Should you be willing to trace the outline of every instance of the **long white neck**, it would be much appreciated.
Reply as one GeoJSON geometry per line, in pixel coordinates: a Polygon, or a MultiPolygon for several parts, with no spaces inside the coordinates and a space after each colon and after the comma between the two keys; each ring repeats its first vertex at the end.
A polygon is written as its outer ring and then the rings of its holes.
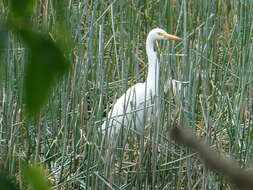
{"type": "Polygon", "coordinates": [[[146,41],[146,50],[148,58],[148,65],[149,63],[148,70],[147,83],[147,87],[148,91],[152,90],[152,96],[157,96],[158,94],[159,75],[159,62],[155,51],[154,50],[154,40],[148,37],[146,41]]]}

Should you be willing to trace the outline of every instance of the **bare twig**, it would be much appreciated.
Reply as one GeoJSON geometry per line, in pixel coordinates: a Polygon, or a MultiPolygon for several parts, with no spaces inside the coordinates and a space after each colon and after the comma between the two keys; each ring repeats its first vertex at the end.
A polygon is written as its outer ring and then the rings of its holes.
{"type": "Polygon", "coordinates": [[[229,178],[233,184],[235,184],[236,187],[241,190],[249,190],[253,189],[253,173],[249,171],[246,171],[239,167],[236,163],[231,160],[226,159],[221,156],[216,152],[210,149],[208,146],[201,142],[197,140],[196,136],[195,136],[189,131],[180,127],[175,124],[172,129],[171,134],[172,138],[177,142],[186,146],[196,151],[200,154],[200,156],[206,165],[211,169],[221,173],[229,178]]]}

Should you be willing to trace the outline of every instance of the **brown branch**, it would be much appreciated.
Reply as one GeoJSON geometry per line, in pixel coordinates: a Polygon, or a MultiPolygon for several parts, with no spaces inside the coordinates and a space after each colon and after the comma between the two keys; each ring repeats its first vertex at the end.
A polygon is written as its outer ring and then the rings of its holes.
{"type": "Polygon", "coordinates": [[[212,150],[206,145],[203,143],[198,141],[196,137],[192,133],[192,132],[176,125],[174,125],[172,130],[171,132],[171,136],[176,142],[192,149],[196,151],[200,154],[200,156],[206,165],[211,169],[221,173],[229,178],[233,184],[235,184],[236,187],[241,190],[252,190],[253,188],[253,173],[249,171],[246,171],[239,167],[236,163],[231,160],[226,159],[221,156],[216,152],[212,150]]]}

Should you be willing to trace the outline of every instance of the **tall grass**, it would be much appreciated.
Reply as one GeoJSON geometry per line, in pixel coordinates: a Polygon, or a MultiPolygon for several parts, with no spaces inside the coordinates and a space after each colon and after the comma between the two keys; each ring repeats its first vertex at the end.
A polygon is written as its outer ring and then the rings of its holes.
{"type": "MultiPolygon", "coordinates": [[[[25,118],[23,100],[23,85],[24,67],[23,62],[26,57],[26,50],[14,36],[9,35],[8,49],[3,58],[5,64],[1,66],[3,75],[0,96],[0,167],[16,177],[18,184],[24,188],[20,172],[21,163],[24,161],[40,163],[47,173],[48,178],[55,189],[106,189],[155,189],[229,189],[229,185],[225,178],[206,168],[196,154],[175,144],[169,137],[169,132],[172,122],[176,120],[196,133],[213,148],[228,157],[232,157],[243,167],[250,167],[252,159],[252,70],[252,11],[253,5],[250,0],[240,1],[204,1],[200,0],[146,1],[70,1],[66,10],[67,19],[75,46],[65,55],[71,60],[72,68],[68,76],[58,83],[52,92],[48,102],[41,111],[39,119],[35,122],[25,118]],[[109,148],[101,133],[100,127],[112,103],[131,85],[145,80],[147,68],[147,60],[145,50],[145,39],[149,30],[155,27],[160,27],[171,33],[184,38],[182,42],[159,42],[157,49],[160,55],[161,69],[161,92],[158,117],[154,117],[152,122],[146,129],[144,137],[131,132],[121,134],[117,149],[113,149],[108,153],[109,148]],[[181,90],[173,93],[171,89],[165,93],[163,88],[171,78],[182,81],[186,81],[181,90]]],[[[54,35],[56,23],[51,1],[46,0],[38,2],[33,21],[40,23],[42,30],[50,30],[54,35]]],[[[0,13],[3,18],[7,11],[0,1],[0,13]]]]}

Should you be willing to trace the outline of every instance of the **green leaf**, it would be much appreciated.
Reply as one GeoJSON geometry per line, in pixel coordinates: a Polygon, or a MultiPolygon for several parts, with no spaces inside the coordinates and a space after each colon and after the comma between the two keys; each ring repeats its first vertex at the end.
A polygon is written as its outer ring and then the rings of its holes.
{"type": "Polygon", "coordinates": [[[69,52],[69,47],[72,47],[73,45],[73,41],[71,37],[71,32],[70,30],[71,26],[70,15],[70,11],[68,8],[69,1],[65,0],[53,0],[52,3],[54,11],[55,24],[52,27],[52,33],[58,43],[61,44],[61,49],[65,52],[69,52]]]}
{"type": "Polygon", "coordinates": [[[16,17],[22,18],[27,17],[31,15],[35,4],[36,2],[36,0],[11,0],[9,1],[10,3],[10,9],[12,14],[16,17]]]}
{"type": "Polygon", "coordinates": [[[1,25],[0,30],[0,43],[1,41],[0,46],[0,53],[2,53],[5,49],[7,42],[8,39],[7,32],[8,34],[7,27],[5,26],[6,25],[0,22],[0,27],[1,25]]]}
{"type": "Polygon", "coordinates": [[[43,104],[47,99],[47,98],[55,80],[63,75],[69,69],[68,64],[61,51],[57,45],[53,42],[49,35],[37,33],[32,31],[26,30],[21,30],[19,32],[27,45],[28,49],[29,49],[28,54],[28,59],[26,67],[25,86],[25,101],[28,113],[31,114],[36,114],[40,109],[43,104]]]}
{"type": "Polygon", "coordinates": [[[1,22],[0,23],[0,57],[3,53],[3,51],[4,53],[6,49],[5,49],[7,44],[8,38],[8,30],[6,26],[6,25],[1,22]]]}
{"type": "Polygon", "coordinates": [[[28,185],[30,186],[32,190],[49,190],[50,188],[48,181],[45,176],[43,172],[39,167],[25,166],[23,169],[23,174],[27,184],[28,185]]]}
{"type": "Polygon", "coordinates": [[[6,48],[8,40],[8,31],[6,25],[2,23],[0,23],[0,83],[1,81],[2,80],[4,75],[3,75],[2,71],[4,70],[2,68],[4,63],[3,61],[3,59],[4,61],[3,56],[6,51],[7,53],[6,48]]]}
{"type": "Polygon", "coordinates": [[[7,175],[2,173],[0,175],[0,189],[5,190],[18,190],[17,186],[9,179],[5,176],[7,175]]]}

